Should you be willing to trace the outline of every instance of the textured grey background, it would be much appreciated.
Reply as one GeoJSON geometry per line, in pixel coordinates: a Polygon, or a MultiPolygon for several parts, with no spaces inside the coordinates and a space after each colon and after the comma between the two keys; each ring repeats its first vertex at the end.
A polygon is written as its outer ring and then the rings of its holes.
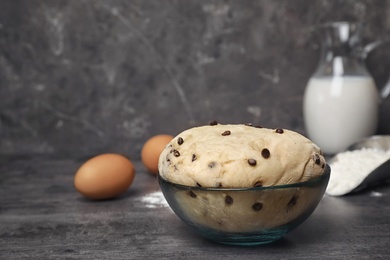
{"type": "MultiPolygon", "coordinates": [[[[0,5],[0,154],[14,155],[45,154],[63,157],[79,157],[104,152],[121,152],[138,159],[142,143],[152,135],[160,133],[176,134],[186,128],[216,120],[225,123],[244,123],[251,122],[269,127],[283,127],[305,133],[302,115],[302,98],[306,83],[318,63],[319,44],[310,32],[309,27],[324,22],[341,20],[365,22],[363,41],[367,42],[386,37],[390,31],[390,1],[371,0],[317,1],[296,0],[264,1],[94,1],[23,1],[1,0],[0,5]]],[[[373,52],[367,60],[367,65],[379,86],[386,82],[390,71],[390,48],[385,46],[373,52]]],[[[390,99],[381,105],[381,120],[378,133],[390,135],[390,99]]]]}

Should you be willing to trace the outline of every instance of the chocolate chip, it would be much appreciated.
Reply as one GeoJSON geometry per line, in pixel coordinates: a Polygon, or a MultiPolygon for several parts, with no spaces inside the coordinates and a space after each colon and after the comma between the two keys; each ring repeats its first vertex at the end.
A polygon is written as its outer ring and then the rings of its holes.
{"type": "Polygon", "coordinates": [[[177,141],[178,144],[181,145],[182,145],[184,141],[183,138],[179,137],[177,141]]]}
{"type": "Polygon", "coordinates": [[[216,187],[220,188],[224,187],[223,186],[221,182],[217,182],[216,185],[216,187]]]}
{"type": "Polygon", "coordinates": [[[233,198],[231,196],[227,195],[225,198],[225,202],[228,206],[229,205],[233,204],[233,198]]]}
{"type": "Polygon", "coordinates": [[[218,123],[218,122],[214,120],[215,121],[211,121],[210,124],[212,126],[219,124],[218,123]]]}
{"type": "Polygon", "coordinates": [[[254,183],[254,187],[262,187],[262,182],[260,181],[258,181],[254,183]]]}
{"type": "Polygon", "coordinates": [[[255,126],[255,128],[262,128],[264,127],[260,125],[256,125],[258,126],[255,126]]]}
{"type": "Polygon", "coordinates": [[[175,157],[179,157],[180,155],[179,151],[175,150],[173,150],[173,153],[175,157]]]}
{"type": "Polygon", "coordinates": [[[192,191],[190,191],[189,194],[192,198],[196,198],[198,196],[192,191]]]}
{"type": "Polygon", "coordinates": [[[227,130],[228,131],[224,131],[222,134],[222,136],[227,136],[231,134],[231,131],[227,130]]]}
{"type": "Polygon", "coordinates": [[[280,128],[278,128],[274,131],[277,133],[282,134],[284,133],[284,130],[280,128]]]}
{"type": "Polygon", "coordinates": [[[263,158],[268,159],[270,156],[270,152],[267,148],[263,148],[265,149],[262,149],[261,154],[263,157],[263,158]]]}
{"type": "Polygon", "coordinates": [[[287,206],[291,207],[292,206],[296,205],[296,199],[295,194],[288,203],[287,206]]]}
{"type": "Polygon", "coordinates": [[[192,157],[191,161],[192,160],[193,163],[197,158],[195,154],[193,154],[192,157]]]}
{"type": "Polygon", "coordinates": [[[210,162],[208,165],[209,168],[214,168],[216,166],[216,162],[210,162]]]}
{"type": "Polygon", "coordinates": [[[315,154],[314,157],[315,163],[316,165],[320,165],[321,164],[321,160],[319,155],[317,154],[315,154]]]}
{"type": "Polygon", "coordinates": [[[196,181],[196,185],[199,187],[202,187],[202,185],[197,182],[196,181]]]}
{"type": "Polygon", "coordinates": [[[262,209],[263,205],[262,203],[254,203],[252,206],[252,208],[253,210],[258,211],[262,209]]]}
{"type": "Polygon", "coordinates": [[[255,166],[257,163],[255,159],[248,159],[248,164],[252,166],[255,166]]]}

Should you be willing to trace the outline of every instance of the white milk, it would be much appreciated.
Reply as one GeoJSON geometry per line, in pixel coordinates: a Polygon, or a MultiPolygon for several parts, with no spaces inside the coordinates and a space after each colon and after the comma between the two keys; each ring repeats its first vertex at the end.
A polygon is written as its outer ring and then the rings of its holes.
{"type": "Polygon", "coordinates": [[[309,138],[313,141],[327,154],[334,154],[344,150],[350,145],[366,136],[374,134],[377,128],[379,96],[374,82],[371,77],[355,76],[346,76],[342,77],[327,77],[311,78],[307,86],[304,94],[303,109],[305,125],[309,138]]]}

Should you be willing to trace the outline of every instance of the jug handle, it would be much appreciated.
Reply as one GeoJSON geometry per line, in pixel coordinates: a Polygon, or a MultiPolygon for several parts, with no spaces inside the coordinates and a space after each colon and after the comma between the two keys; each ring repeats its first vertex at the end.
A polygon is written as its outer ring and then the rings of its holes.
{"type": "MultiPolygon", "coordinates": [[[[378,40],[368,44],[364,46],[364,47],[361,53],[361,57],[364,61],[370,53],[374,50],[380,46],[385,44],[390,43],[390,38],[386,38],[384,39],[378,40]]],[[[390,94],[390,76],[387,82],[383,88],[381,89],[379,94],[382,100],[387,98],[390,94]]]]}
{"type": "Polygon", "coordinates": [[[362,50],[361,51],[361,55],[360,55],[363,60],[365,60],[371,52],[382,45],[389,43],[390,43],[390,38],[384,38],[370,43],[364,46],[362,50]]]}
{"type": "Polygon", "coordinates": [[[380,92],[380,96],[383,101],[385,99],[389,96],[390,92],[390,76],[389,79],[385,85],[381,90],[380,92]]]}

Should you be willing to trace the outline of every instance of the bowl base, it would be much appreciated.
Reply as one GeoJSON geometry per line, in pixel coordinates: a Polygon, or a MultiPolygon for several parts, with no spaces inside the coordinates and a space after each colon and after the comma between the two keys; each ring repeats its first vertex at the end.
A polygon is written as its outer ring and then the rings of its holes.
{"type": "Polygon", "coordinates": [[[201,235],[208,239],[218,243],[230,245],[247,246],[255,246],[268,244],[276,241],[280,239],[286,235],[289,230],[287,226],[283,226],[270,230],[262,230],[261,232],[245,233],[228,233],[224,232],[222,233],[215,230],[211,231],[210,229],[200,232],[201,235]]]}

